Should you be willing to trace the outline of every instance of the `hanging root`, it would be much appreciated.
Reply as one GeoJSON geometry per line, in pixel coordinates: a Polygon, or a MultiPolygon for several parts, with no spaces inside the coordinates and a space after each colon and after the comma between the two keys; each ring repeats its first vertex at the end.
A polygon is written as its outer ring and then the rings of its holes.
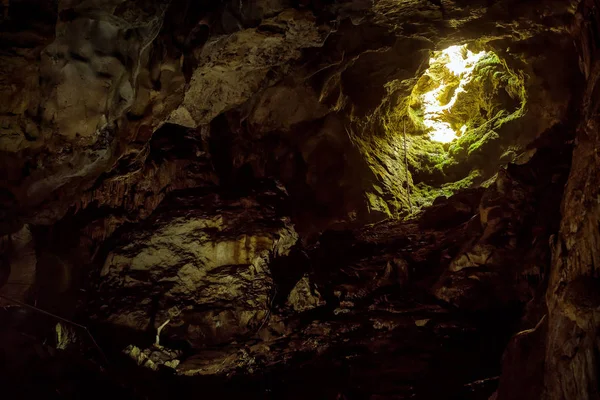
{"type": "Polygon", "coordinates": [[[162,330],[170,321],[170,319],[167,319],[163,324],[158,327],[156,335],[155,346],[160,347],[160,334],[162,330]]]}
{"type": "Polygon", "coordinates": [[[406,186],[406,190],[409,206],[410,212],[412,215],[412,204],[410,190],[409,176],[408,165],[407,149],[406,128],[406,118],[405,116],[403,120],[404,152],[405,164],[406,186]]]}

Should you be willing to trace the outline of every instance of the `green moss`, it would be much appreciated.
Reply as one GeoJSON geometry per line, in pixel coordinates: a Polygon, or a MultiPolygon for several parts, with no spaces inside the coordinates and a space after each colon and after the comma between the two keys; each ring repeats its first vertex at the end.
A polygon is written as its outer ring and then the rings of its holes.
{"type": "Polygon", "coordinates": [[[447,193],[452,194],[460,190],[470,188],[478,184],[482,181],[483,175],[482,170],[475,169],[470,172],[468,176],[460,180],[442,185],[442,189],[447,193]]]}
{"type": "Polygon", "coordinates": [[[414,186],[412,195],[413,203],[417,208],[421,208],[432,204],[433,201],[444,193],[443,189],[430,186],[422,182],[421,182],[414,186]]]}
{"type": "MultiPolygon", "coordinates": [[[[448,122],[457,132],[464,125],[467,131],[449,145],[431,141],[425,126],[421,94],[430,90],[438,84],[434,81],[445,71],[433,71],[434,78],[425,76],[421,78],[395,82],[386,87],[395,103],[381,109],[369,119],[370,125],[363,128],[371,134],[354,139],[380,186],[366,195],[369,209],[387,214],[398,214],[406,216],[408,208],[407,181],[410,188],[412,206],[415,211],[432,203],[440,195],[449,196],[459,190],[483,184],[495,173],[497,161],[511,158],[504,155],[513,143],[511,135],[519,130],[514,127],[527,112],[527,100],[524,75],[510,70],[496,54],[489,53],[478,62],[473,71],[473,79],[464,87],[465,91],[458,94],[456,102],[449,112],[442,116],[442,122],[448,122]],[[408,178],[404,158],[404,131],[407,139],[408,178]]],[[[455,85],[451,83],[439,95],[442,102],[451,98],[458,85],[458,80],[455,85]]]]}
{"type": "Polygon", "coordinates": [[[482,172],[479,170],[473,170],[464,178],[458,181],[445,184],[438,187],[433,187],[421,182],[414,186],[412,196],[415,205],[419,208],[431,205],[435,199],[441,196],[449,197],[458,191],[473,187],[482,182],[482,172]]]}
{"type": "Polygon", "coordinates": [[[376,194],[371,192],[367,192],[366,194],[368,211],[371,213],[376,212],[383,214],[387,217],[391,217],[393,216],[387,204],[380,196],[376,194]]]}

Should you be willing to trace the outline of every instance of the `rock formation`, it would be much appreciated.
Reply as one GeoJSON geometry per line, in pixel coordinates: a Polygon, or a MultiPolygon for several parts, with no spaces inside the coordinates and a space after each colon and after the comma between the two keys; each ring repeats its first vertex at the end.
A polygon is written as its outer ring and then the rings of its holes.
{"type": "Polygon", "coordinates": [[[372,399],[600,399],[598,333],[600,242],[600,175],[598,117],[600,62],[599,0],[428,0],[198,0],[9,0],[0,5],[0,323],[0,392],[7,398],[181,398],[195,392],[210,397],[372,399]]]}

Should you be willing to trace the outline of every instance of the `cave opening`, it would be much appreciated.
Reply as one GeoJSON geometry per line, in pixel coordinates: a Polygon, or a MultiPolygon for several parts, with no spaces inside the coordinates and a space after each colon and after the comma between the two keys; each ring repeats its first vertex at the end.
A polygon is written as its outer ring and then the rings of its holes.
{"type": "Polygon", "coordinates": [[[486,50],[476,45],[465,44],[451,46],[443,50],[434,52],[429,60],[429,66],[418,80],[412,91],[408,104],[407,114],[415,127],[427,133],[431,141],[448,144],[464,136],[474,136],[470,141],[475,142],[499,124],[496,120],[508,121],[524,116],[527,99],[522,72],[511,70],[503,59],[491,50],[486,50]]]}
{"type": "Polygon", "coordinates": [[[489,45],[475,41],[462,44],[453,45],[441,50],[431,52],[426,68],[415,80],[409,95],[398,102],[389,119],[398,122],[389,124],[389,128],[402,144],[407,141],[406,167],[410,175],[410,185],[417,209],[427,206],[438,196],[449,196],[461,189],[472,188],[483,184],[495,174],[499,166],[514,161],[516,156],[523,152],[524,146],[518,143],[522,122],[528,111],[527,84],[528,75],[518,68],[514,68],[489,45]]]}
{"type": "Polygon", "coordinates": [[[409,113],[413,122],[424,127],[427,131],[432,141],[443,143],[449,143],[461,136],[469,128],[467,124],[472,115],[483,110],[479,105],[470,100],[470,97],[475,96],[472,81],[477,80],[480,76],[474,76],[475,69],[482,60],[497,57],[491,52],[480,51],[476,53],[472,52],[466,45],[461,46],[455,45],[433,54],[429,61],[429,67],[421,77],[413,90],[409,113]]]}

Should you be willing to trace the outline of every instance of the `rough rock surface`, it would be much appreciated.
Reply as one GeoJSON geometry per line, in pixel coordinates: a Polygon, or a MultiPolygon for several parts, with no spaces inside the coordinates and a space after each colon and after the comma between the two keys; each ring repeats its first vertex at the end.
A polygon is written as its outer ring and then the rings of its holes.
{"type": "MultiPolygon", "coordinates": [[[[599,237],[598,79],[600,75],[599,0],[466,1],[332,0],[133,0],[4,0],[0,6],[0,386],[6,398],[180,398],[196,392],[214,398],[439,399],[598,399],[599,237]],[[469,90],[458,94],[454,108],[435,114],[470,126],[450,145],[433,142],[419,120],[421,90],[427,89],[431,55],[454,44],[491,54],[475,67],[469,90]]],[[[447,99],[461,86],[454,75],[447,99]]]]}
{"type": "Polygon", "coordinates": [[[596,148],[598,141],[597,116],[598,98],[596,88],[598,84],[598,17],[595,11],[599,4],[595,1],[585,1],[580,4],[572,29],[580,55],[580,67],[586,78],[587,82],[578,116],[576,144],[573,153],[573,162],[561,206],[560,232],[552,236],[552,265],[548,275],[547,289],[544,297],[540,296],[536,305],[526,316],[530,329],[515,337],[507,350],[507,358],[504,368],[506,378],[500,387],[498,399],[529,398],[556,399],[598,399],[598,359],[597,328],[598,293],[596,265],[598,261],[598,166],[596,148]],[[529,390],[515,397],[515,388],[524,386],[524,382],[529,382],[529,390]],[[532,365],[523,376],[515,372],[523,370],[525,365],[532,365]]]}
{"type": "Polygon", "coordinates": [[[534,296],[538,285],[548,271],[550,235],[557,230],[557,222],[550,217],[558,213],[562,193],[570,166],[571,145],[541,146],[528,162],[521,165],[509,164],[506,169],[501,169],[494,183],[483,193],[477,220],[471,221],[476,233],[469,239],[441,278],[435,293],[438,298],[463,308],[491,307],[495,305],[525,302],[534,296]]]}
{"type": "MultiPolygon", "coordinates": [[[[14,67],[16,79],[3,86],[7,94],[3,114],[7,118],[2,150],[6,176],[3,184],[4,232],[17,231],[23,222],[50,224],[63,217],[75,203],[87,208],[89,202],[78,201],[82,192],[103,206],[105,199],[95,196],[96,188],[110,184],[111,175],[125,175],[132,186],[144,177],[126,175],[148,160],[148,143],[153,134],[166,122],[208,131],[220,148],[228,145],[236,156],[217,171],[223,180],[248,167],[256,177],[274,176],[284,181],[294,198],[300,198],[298,215],[325,209],[322,226],[335,221],[370,221],[407,213],[406,195],[397,186],[407,173],[396,136],[404,97],[409,95],[434,43],[467,42],[477,31],[479,44],[495,49],[513,67],[532,77],[525,82],[532,97],[523,123],[503,130],[528,132],[524,135],[482,132],[488,138],[504,138],[496,144],[488,143],[487,153],[510,147],[519,148],[563,118],[566,108],[563,83],[574,76],[568,58],[550,59],[533,51],[542,43],[555,40],[566,53],[571,42],[562,21],[573,16],[573,7],[568,1],[545,4],[541,16],[535,3],[518,7],[520,19],[509,18],[509,1],[496,4],[449,2],[442,4],[411,2],[379,1],[370,5],[362,1],[336,2],[213,2],[115,2],[99,5],[88,0],[59,3],[44,2],[45,8],[31,25],[25,11],[28,2],[16,2],[2,28],[11,51],[3,64],[14,67]],[[548,72],[543,66],[552,62],[561,63],[560,74],[548,72]],[[23,25],[27,34],[34,42],[22,42],[17,31],[23,25]],[[27,58],[39,61],[26,68],[19,68],[27,58]],[[342,196],[332,196],[328,189],[335,186],[342,196]],[[513,52],[503,50],[512,42],[513,52]],[[287,106],[280,107],[284,95],[287,106]]],[[[409,162],[410,186],[423,180],[422,159],[409,162]]],[[[469,169],[424,182],[436,186],[466,178],[469,169]]],[[[502,153],[468,163],[494,170],[502,153]]],[[[420,149],[421,143],[411,124],[411,149],[420,149]]]]}
{"type": "Polygon", "coordinates": [[[309,279],[308,276],[303,276],[296,284],[290,292],[288,296],[287,303],[294,311],[299,312],[310,310],[325,304],[321,297],[319,292],[314,288],[309,279]]]}
{"type": "Polygon", "coordinates": [[[598,253],[600,236],[598,231],[599,211],[598,199],[599,193],[597,145],[600,138],[598,134],[598,69],[600,65],[597,49],[599,42],[590,43],[588,35],[598,35],[597,25],[598,17],[593,10],[598,7],[598,2],[585,2],[580,8],[579,41],[583,51],[584,67],[588,80],[583,105],[582,120],[578,129],[577,144],[573,154],[574,160],[562,205],[562,217],[560,231],[554,241],[553,263],[546,299],[548,310],[548,332],[547,336],[544,398],[548,399],[571,398],[598,399],[598,370],[599,366],[597,334],[598,292],[598,253]]]}
{"type": "Polygon", "coordinates": [[[297,240],[297,234],[285,218],[279,219],[274,205],[268,203],[278,200],[278,192],[267,192],[262,199],[247,197],[228,201],[217,196],[182,195],[169,199],[144,224],[147,228],[123,234],[108,254],[99,275],[98,302],[98,317],[113,325],[143,332],[149,329],[155,329],[169,320],[161,336],[175,339],[184,339],[197,347],[229,341],[255,331],[267,320],[274,289],[269,266],[273,258],[285,256],[297,240]]]}
{"type": "Polygon", "coordinates": [[[209,123],[221,113],[244,103],[263,87],[276,79],[276,70],[288,68],[291,62],[300,58],[302,49],[321,46],[325,38],[324,32],[319,32],[312,13],[287,10],[274,17],[263,21],[257,28],[244,30],[229,36],[215,38],[208,41],[197,58],[201,66],[195,70],[188,87],[181,107],[174,111],[171,123],[183,117],[181,125],[195,128],[209,123]],[[269,74],[275,75],[269,79],[269,74]]]}

